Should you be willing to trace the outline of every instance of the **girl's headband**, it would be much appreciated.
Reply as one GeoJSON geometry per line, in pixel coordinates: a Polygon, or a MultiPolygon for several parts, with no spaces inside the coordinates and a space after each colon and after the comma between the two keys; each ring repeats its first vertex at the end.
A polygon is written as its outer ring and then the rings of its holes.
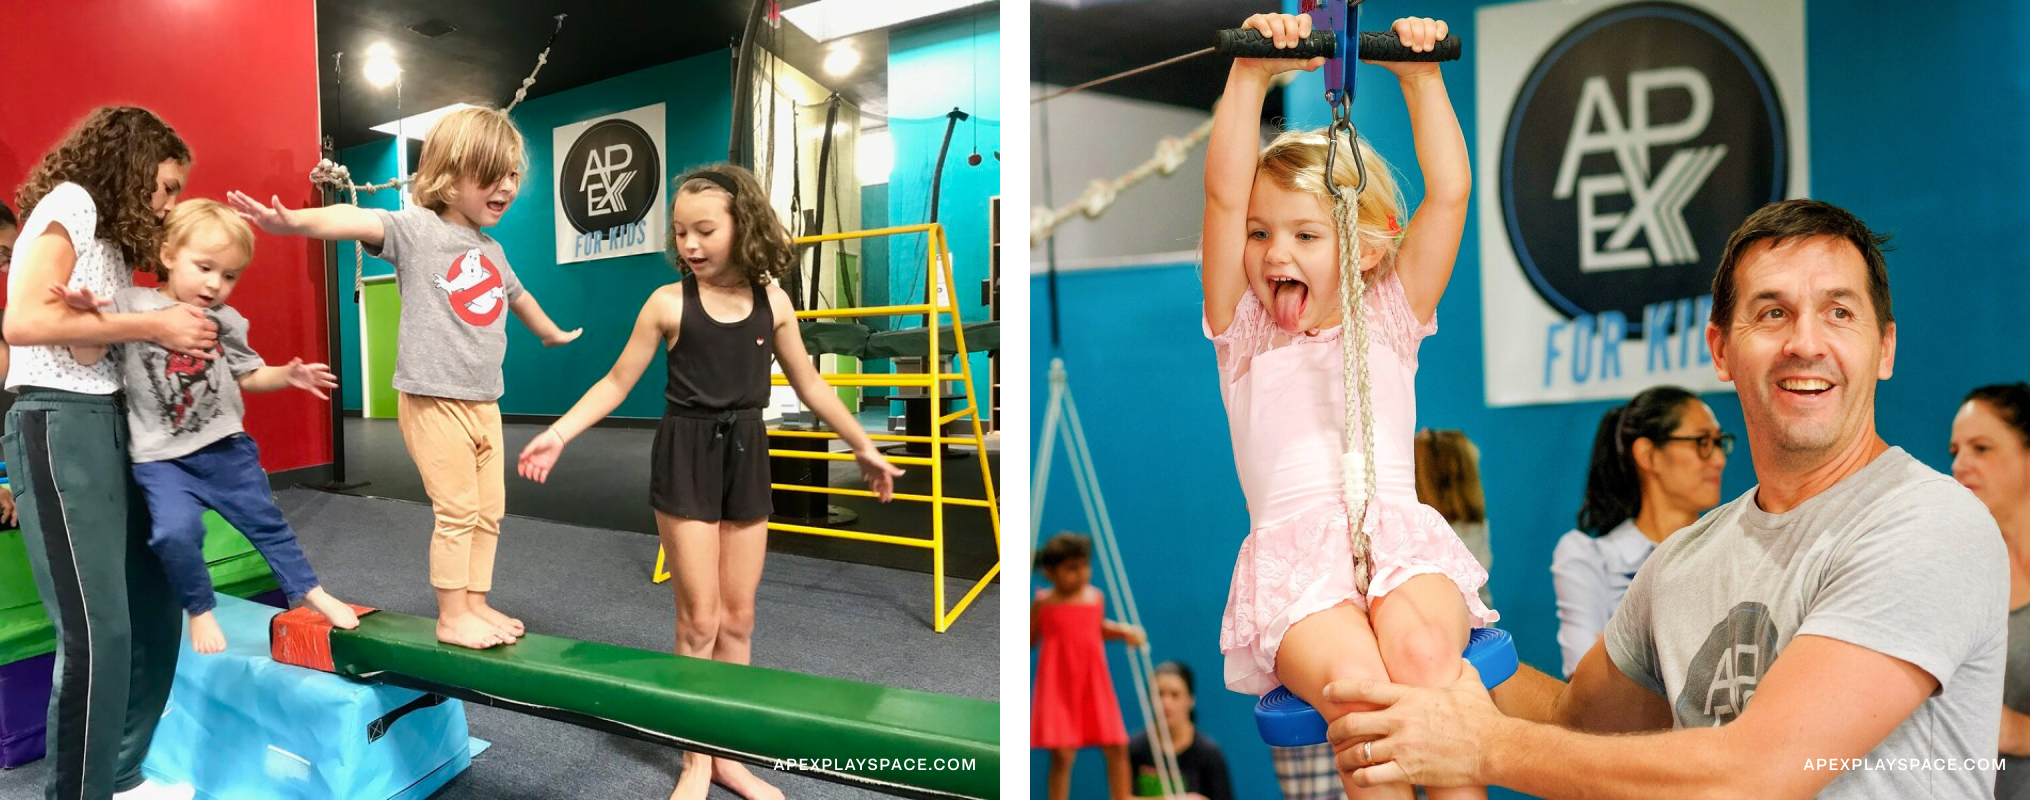
{"type": "Polygon", "coordinates": [[[718,172],[710,170],[702,170],[693,173],[687,177],[685,182],[696,179],[709,181],[733,196],[738,196],[734,182],[730,177],[718,172]]]}

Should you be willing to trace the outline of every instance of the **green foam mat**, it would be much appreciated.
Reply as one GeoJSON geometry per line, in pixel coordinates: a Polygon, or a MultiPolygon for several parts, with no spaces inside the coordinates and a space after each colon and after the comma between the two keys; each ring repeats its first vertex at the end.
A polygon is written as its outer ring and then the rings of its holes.
{"type": "MultiPolygon", "coordinates": [[[[55,652],[54,628],[40,602],[33,581],[20,530],[0,531],[0,665],[55,652]]],[[[207,511],[204,516],[207,532],[203,548],[216,591],[245,599],[279,588],[269,567],[246,539],[214,512],[207,511]]]]}

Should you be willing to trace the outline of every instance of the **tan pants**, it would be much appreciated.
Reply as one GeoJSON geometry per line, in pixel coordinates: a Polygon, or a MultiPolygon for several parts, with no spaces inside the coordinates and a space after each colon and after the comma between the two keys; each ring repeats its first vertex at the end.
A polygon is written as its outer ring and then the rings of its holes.
{"type": "Polygon", "coordinates": [[[501,416],[497,404],[398,393],[399,426],[433,507],[435,523],[430,553],[430,578],[433,588],[490,592],[500,524],[505,512],[504,458],[501,416]]]}

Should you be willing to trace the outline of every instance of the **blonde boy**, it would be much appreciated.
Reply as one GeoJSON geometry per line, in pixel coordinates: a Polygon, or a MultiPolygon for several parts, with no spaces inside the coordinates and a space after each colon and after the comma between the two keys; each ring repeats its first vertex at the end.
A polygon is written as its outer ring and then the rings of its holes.
{"type": "Polygon", "coordinates": [[[499,243],[483,231],[497,224],[516,198],[525,166],[523,137],[504,111],[471,107],[440,118],[427,135],[412,191],[416,206],[393,212],[343,204],[297,211],[284,208],[276,196],[267,206],[238,191],[228,197],[240,215],[271,233],[360,242],[371,254],[393,263],[403,299],[395,376],[401,431],[433,505],[435,525],[430,552],[430,579],[440,605],[436,636],[443,642],[481,649],[514,642],[525,626],[488,605],[500,522],[504,514],[505,453],[497,401],[503,390],[502,365],[506,347],[504,311],[510,311],[547,346],[567,344],[581,332],[560,330],[516,278],[499,243]]]}

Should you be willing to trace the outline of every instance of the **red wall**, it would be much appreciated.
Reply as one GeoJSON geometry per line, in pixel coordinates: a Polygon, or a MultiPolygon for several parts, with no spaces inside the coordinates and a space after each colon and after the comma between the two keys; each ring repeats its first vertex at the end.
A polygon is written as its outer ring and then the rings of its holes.
{"type": "MultiPolygon", "coordinates": [[[[15,191],[28,172],[76,120],[99,105],[128,104],[151,108],[177,130],[193,150],[194,162],[185,197],[222,199],[228,190],[242,190],[262,199],[276,194],[294,208],[314,202],[307,174],[318,159],[319,122],[315,19],[313,0],[64,0],[60,2],[9,2],[0,25],[0,193],[13,208],[15,191]]],[[[275,237],[258,233],[256,258],[230,302],[251,320],[251,343],[270,364],[328,360],[322,248],[304,239],[275,237]]],[[[264,467],[274,471],[331,463],[329,404],[299,390],[248,397],[247,428],[262,446],[264,467]]]]}

